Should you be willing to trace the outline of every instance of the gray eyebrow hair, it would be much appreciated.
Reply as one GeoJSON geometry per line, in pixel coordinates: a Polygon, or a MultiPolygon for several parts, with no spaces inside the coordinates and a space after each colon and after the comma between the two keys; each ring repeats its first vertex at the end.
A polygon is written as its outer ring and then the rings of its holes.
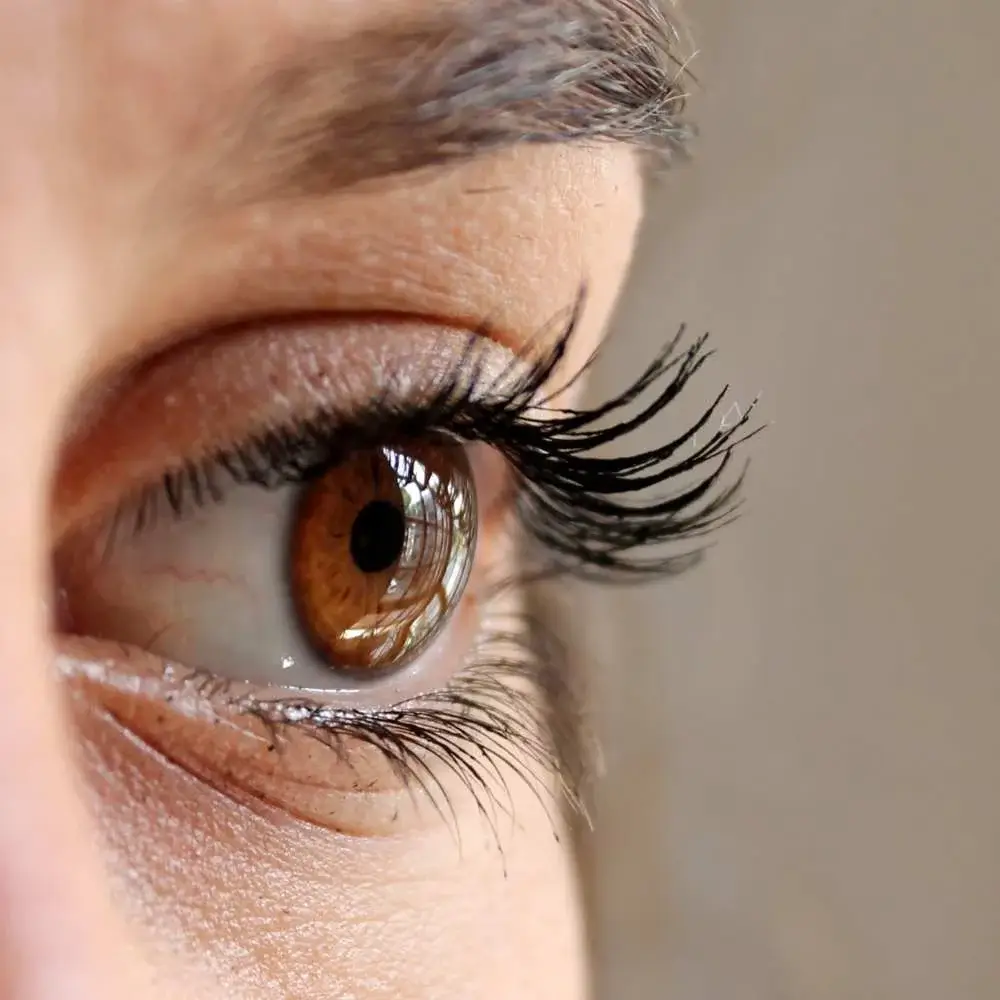
{"type": "Polygon", "coordinates": [[[252,190],[260,186],[287,196],[317,194],[472,157],[519,143],[625,142],[665,162],[683,151],[692,129],[684,119],[685,98],[681,34],[658,0],[459,0],[420,20],[369,29],[343,40],[314,43],[287,63],[268,68],[256,85],[235,130],[234,155],[252,190]]]}

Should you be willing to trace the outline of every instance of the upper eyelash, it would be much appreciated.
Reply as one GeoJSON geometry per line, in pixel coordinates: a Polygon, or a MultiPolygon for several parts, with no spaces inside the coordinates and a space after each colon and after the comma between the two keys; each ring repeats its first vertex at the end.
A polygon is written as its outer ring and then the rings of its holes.
{"type": "MultiPolygon", "coordinates": [[[[728,483],[723,480],[736,446],[760,430],[748,430],[754,403],[733,426],[721,426],[699,447],[695,440],[716,414],[729,388],[725,386],[695,423],[663,446],[626,455],[605,456],[600,453],[648,423],[676,398],[713,352],[706,351],[707,333],[679,352],[683,325],[630,388],[600,405],[580,411],[547,405],[557,392],[540,395],[564,360],[582,309],[582,293],[552,346],[528,360],[524,351],[499,375],[488,381],[483,376],[487,354],[494,347],[479,331],[472,332],[460,361],[431,398],[414,403],[384,395],[352,415],[322,412],[288,426],[269,429],[203,459],[169,470],[116,511],[112,524],[112,537],[130,506],[133,532],[142,532],[157,519],[162,502],[175,515],[225,497],[220,480],[276,488],[315,477],[350,450],[416,438],[431,431],[446,431],[467,442],[482,441],[504,454],[514,473],[517,512],[523,528],[543,556],[528,572],[531,576],[564,573],[601,581],[674,574],[697,562],[702,548],[647,557],[637,553],[660,543],[696,540],[735,517],[746,467],[728,483]],[[624,498],[680,478],[712,462],[712,469],[677,491],[630,500],[624,498]],[[649,396],[635,414],[612,421],[649,396]]],[[[556,391],[560,392],[581,376],[579,371],[556,391]]]]}

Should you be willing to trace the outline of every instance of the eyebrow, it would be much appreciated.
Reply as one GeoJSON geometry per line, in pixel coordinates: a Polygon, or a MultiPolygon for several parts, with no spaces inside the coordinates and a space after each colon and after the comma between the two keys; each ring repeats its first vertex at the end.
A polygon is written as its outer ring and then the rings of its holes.
{"type": "Polygon", "coordinates": [[[470,158],[519,143],[626,142],[666,162],[683,150],[692,130],[685,120],[685,65],[680,56],[683,37],[658,0],[459,0],[421,20],[366,29],[348,38],[310,44],[283,63],[266,68],[236,119],[231,152],[238,181],[228,176],[226,189],[274,197],[322,194],[361,183],[470,158]]]}

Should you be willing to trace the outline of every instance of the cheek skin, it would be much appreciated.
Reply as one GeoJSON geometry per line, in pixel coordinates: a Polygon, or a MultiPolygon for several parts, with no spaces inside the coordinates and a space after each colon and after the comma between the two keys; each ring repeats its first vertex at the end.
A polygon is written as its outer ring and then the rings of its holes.
{"type": "Polygon", "coordinates": [[[521,782],[511,780],[518,831],[501,826],[502,858],[487,828],[470,815],[461,816],[461,853],[451,832],[440,827],[394,838],[338,837],[304,824],[256,814],[146,752],[89,703],[77,707],[78,724],[85,739],[84,767],[92,789],[101,796],[99,815],[116,892],[129,919],[149,930],[144,946],[151,978],[198,998],[323,997],[349,995],[396,1000],[401,997],[574,998],[582,996],[582,964],[569,859],[553,838],[551,822],[521,782]]]}

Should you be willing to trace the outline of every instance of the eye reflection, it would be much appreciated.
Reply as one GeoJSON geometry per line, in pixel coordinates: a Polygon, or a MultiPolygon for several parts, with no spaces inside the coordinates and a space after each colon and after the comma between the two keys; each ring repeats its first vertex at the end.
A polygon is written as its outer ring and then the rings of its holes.
{"type": "Polygon", "coordinates": [[[460,597],[468,579],[475,551],[476,517],[472,475],[462,447],[416,444],[405,449],[381,448],[353,454],[306,488],[295,515],[290,548],[290,581],[293,600],[302,625],[317,650],[332,668],[360,674],[391,669],[412,656],[432,638],[460,597]]]}

